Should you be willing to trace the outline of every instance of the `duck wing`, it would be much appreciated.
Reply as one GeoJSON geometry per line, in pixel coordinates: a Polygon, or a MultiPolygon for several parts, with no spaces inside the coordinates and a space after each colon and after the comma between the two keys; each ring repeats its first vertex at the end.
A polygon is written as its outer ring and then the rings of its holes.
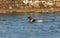
{"type": "Polygon", "coordinates": [[[34,20],[31,21],[34,22],[38,19],[34,19],[34,20]]]}
{"type": "Polygon", "coordinates": [[[39,20],[36,19],[32,20],[32,22],[44,22],[44,20],[39,20]]]}

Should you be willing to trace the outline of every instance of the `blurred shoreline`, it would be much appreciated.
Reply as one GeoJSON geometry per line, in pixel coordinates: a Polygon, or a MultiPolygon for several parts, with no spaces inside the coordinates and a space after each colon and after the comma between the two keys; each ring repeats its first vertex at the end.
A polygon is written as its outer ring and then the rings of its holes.
{"type": "Polygon", "coordinates": [[[50,7],[52,8],[26,8],[14,9],[0,9],[0,13],[9,13],[7,12],[12,13],[15,11],[16,12],[45,12],[56,11],[60,11],[60,8],[56,8],[50,7]]]}
{"type": "Polygon", "coordinates": [[[56,8],[50,7],[52,8],[27,8],[15,9],[0,9],[0,14],[9,14],[7,15],[12,14],[23,14],[28,13],[28,14],[32,13],[36,14],[35,13],[39,14],[37,13],[44,14],[56,14],[54,13],[59,14],[60,14],[60,8],[56,8]]]}

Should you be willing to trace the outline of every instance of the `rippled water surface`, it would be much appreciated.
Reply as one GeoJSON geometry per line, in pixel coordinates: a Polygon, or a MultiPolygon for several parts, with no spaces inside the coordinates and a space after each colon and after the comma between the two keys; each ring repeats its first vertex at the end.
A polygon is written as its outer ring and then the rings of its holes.
{"type": "Polygon", "coordinates": [[[43,15],[33,16],[35,15],[31,16],[35,19],[40,19],[44,20],[44,22],[38,23],[30,23],[27,18],[28,16],[29,15],[17,16],[0,16],[0,38],[60,38],[60,15],[56,14],[48,15],[41,14],[43,15]]]}

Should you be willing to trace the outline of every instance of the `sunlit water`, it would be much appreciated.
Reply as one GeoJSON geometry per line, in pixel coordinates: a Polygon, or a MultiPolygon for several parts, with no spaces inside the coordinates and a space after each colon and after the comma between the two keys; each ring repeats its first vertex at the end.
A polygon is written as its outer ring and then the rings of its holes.
{"type": "Polygon", "coordinates": [[[56,14],[48,15],[41,14],[43,15],[37,15],[39,16],[32,15],[34,19],[41,19],[45,21],[40,23],[36,23],[34,22],[35,23],[30,23],[27,18],[29,15],[15,16],[0,16],[0,38],[60,38],[60,15],[56,14]]]}

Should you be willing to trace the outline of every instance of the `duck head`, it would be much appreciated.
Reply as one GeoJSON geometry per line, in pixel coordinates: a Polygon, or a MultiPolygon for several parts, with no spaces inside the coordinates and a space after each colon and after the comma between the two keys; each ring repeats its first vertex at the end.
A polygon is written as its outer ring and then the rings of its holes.
{"type": "Polygon", "coordinates": [[[32,16],[29,16],[28,18],[31,23],[32,21],[32,16]]]}

